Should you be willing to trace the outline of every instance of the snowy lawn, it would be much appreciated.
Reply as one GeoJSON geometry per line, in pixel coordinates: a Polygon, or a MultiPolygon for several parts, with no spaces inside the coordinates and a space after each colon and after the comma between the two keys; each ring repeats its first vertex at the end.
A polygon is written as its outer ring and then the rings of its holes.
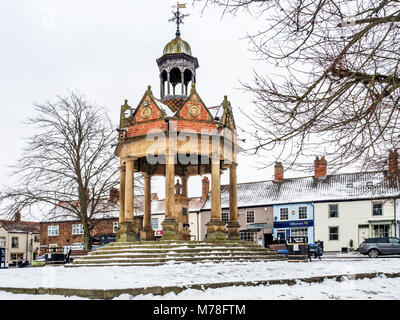
{"type": "Polygon", "coordinates": [[[214,289],[208,289],[204,291],[188,289],[178,294],[170,293],[163,296],[145,295],[141,295],[134,297],[127,295],[123,295],[113,300],[216,300],[240,300],[245,298],[247,300],[312,300],[350,300],[354,299],[363,300],[371,299],[378,300],[382,299],[387,300],[400,300],[400,278],[396,278],[386,279],[384,276],[379,278],[359,280],[346,280],[342,282],[337,282],[333,280],[326,280],[322,283],[312,284],[301,282],[295,286],[281,285],[277,285],[250,287],[239,286],[214,289]]]}
{"type": "Polygon", "coordinates": [[[0,270],[0,287],[39,288],[37,287],[56,288],[93,289],[118,289],[137,288],[157,286],[183,286],[193,284],[218,283],[223,282],[302,278],[316,276],[377,272],[400,272],[400,258],[379,258],[373,259],[347,261],[341,258],[336,261],[316,261],[309,263],[290,263],[286,261],[260,262],[211,263],[195,264],[188,263],[157,266],[134,266],[120,267],[116,266],[100,267],[87,267],[73,268],[55,267],[12,269],[0,270]]]}

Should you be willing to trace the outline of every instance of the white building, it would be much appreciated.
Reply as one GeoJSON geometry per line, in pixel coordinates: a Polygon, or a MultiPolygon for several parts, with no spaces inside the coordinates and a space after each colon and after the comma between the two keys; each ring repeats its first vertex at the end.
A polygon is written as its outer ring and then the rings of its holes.
{"type": "Polygon", "coordinates": [[[6,258],[10,265],[18,262],[19,261],[27,261],[31,262],[39,257],[40,238],[40,227],[39,223],[21,221],[21,217],[20,213],[16,213],[14,220],[0,220],[0,248],[6,248],[6,258]]]}

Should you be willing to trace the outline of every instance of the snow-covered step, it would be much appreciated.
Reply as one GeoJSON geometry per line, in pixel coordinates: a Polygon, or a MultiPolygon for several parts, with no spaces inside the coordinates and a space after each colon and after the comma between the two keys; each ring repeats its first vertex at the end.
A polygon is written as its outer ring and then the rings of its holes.
{"type": "Polygon", "coordinates": [[[215,262],[228,261],[268,261],[284,259],[283,256],[264,248],[251,244],[243,242],[225,242],[217,243],[195,242],[163,242],[130,243],[113,243],[92,252],[88,255],[79,259],[74,260],[73,264],[67,266],[104,265],[146,265],[187,262],[198,263],[211,261],[215,262]]]}

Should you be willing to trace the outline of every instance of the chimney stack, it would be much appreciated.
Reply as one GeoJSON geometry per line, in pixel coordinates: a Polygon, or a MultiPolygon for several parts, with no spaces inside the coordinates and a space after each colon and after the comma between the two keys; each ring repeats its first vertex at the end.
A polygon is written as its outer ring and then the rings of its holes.
{"type": "Polygon", "coordinates": [[[283,168],[283,166],[281,162],[276,162],[274,168],[274,179],[276,182],[281,181],[283,181],[284,177],[283,168]]]}
{"type": "Polygon", "coordinates": [[[392,176],[398,176],[399,174],[399,169],[398,154],[397,150],[393,149],[394,150],[389,150],[389,160],[388,158],[389,164],[389,175],[392,176]]]}
{"type": "Polygon", "coordinates": [[[16,223],[20,223],[21,221],[21,213],[20,212],[16,212],[15,215],[15,221],[16,223]]]}
{"type": "Polygon", "coordinates": [[[202,199],[204,202],[207,198],[209,193],[210,187],[210,183],[208,177],[204,177],[202,180],[202,199]]]}
{"type": "Polygon", "coordinates": [[[111,188],[110,191],[109,201],[114,203],[118,202],[119,198],[119,189],[113,188],[111,188]]]}
{"type": "Polygon", "coordinates": [[[324,156],[319,159],[318,155],[314,161],[314,177],[317,179],[321,178],[325,178],[327,173],[327,161],[326,161],[324,156]]]}

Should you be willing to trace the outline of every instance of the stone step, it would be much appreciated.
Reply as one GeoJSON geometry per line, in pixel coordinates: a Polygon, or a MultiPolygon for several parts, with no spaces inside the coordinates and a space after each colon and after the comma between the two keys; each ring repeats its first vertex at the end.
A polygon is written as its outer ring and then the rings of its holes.
{"type": "Polygon", "coordinates": [[[197,253],[189,252],[182,253],[180,252],[152,253],[144,253],[128,254],[124,253],[118,254],[110,253],[112,254],[99,254],[82,257],[81,256],[81,260],[91,259],[94,260],[98,259],[115,258],[129,258],[133,259],[140,258],[154,258],[183,257],[210,256],[239,256],[243,255],[254,256],[264,256],[266,257],[275,256],[276,254],[272,252],[255,252],[247,251],[239,252],[235,251],[227,252],[217,252],[213,251],[211,252],[195,252],[197,253]]]}
{"type": "Polygon", "coordinates": [[[209,256],[187,257],[175,256],[177,257],[157,258],[137,258],[133,259],[125,258],[126,259],[118,258],[96,259],[83,259],[75,260],[72,264],[103,264],[126,263],[136,264],[139,263],[166,263],[175,261],[184,262],[194,262],[217,261],[262,261],[281,260],[286,259],[281,255],[276,255],[267,257],[265,256],[255,256],[244,255],[240,256],[209,256]]]}
{"type": "Polygon", "coordinates": [[[74,260],[73,264],[67,266],[69,267],[74,266],[131,265],[159,265],[171,263],[182,263],[186,262],[197,263],[205,262],[242,261],[269,261],[285,259],[285,257],[269,250],[248,242],[238,241],[215,242],[217,243],[190,241],[181,242],[175,241],[153,241],[151,242],[141,242],[112,243],[92,252],[88,255],[74,260]]]}
{"type": "Polygon", "coordinates": [[[173,247],[175,248],[151,249],[130,248],[126,249],[118,249],[112,250],[108,249],[98,250],[91,252],[91,255],[116,254],[131,253],[133,254],[138,253],[138,254],[143,253],[143,254],[150,253],[148,254],[155,253],[161,253],[178,252],[183,254],[186,253],[214,252],[253,252],[264,253],[268,254],[273,252],[267,249],[257,248],[250,249],[246,248],[216,248],[218,247],[212,248],[181,248],[173,247]]]}

